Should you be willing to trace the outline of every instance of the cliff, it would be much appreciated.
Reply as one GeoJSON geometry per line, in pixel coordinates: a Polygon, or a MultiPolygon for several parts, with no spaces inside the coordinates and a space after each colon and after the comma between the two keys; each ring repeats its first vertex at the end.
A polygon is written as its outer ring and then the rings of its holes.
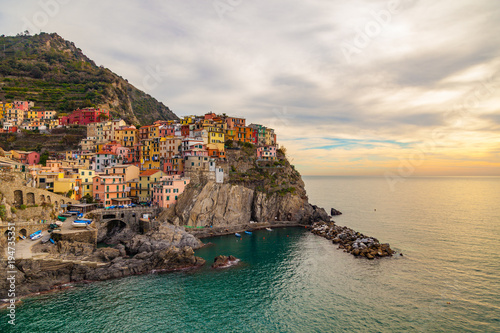
{"type": "Polygon", "coordinates": [[[158,119],[170,120],[178,118],[169,108],[149,95],[133,86],[125,79],[106,68],[97,65],[90,59],[72,42],[65,40],[57,34],[41,33],[37,35],[0,36],[0,101],[27,100],[35,102],[35,110],[55,110],[61,112],[70,112],[76,109],[93,106],[109,109],[113,117],[120,117],[133,124],[149,124],[158,119]]]}
{"type": "Polygon", "coordinates": [[[227,162],[220,164],[227,171],[227,183],[217,184],[211,181],[188,186],[173,208],[166,211],[160,216],[160,220],[167,220],[176,225],[221,227],[248,223],[252,221],[258,222],[291,221],[307,224],[317,221],[328,221],[329,217],[325,210],[316,206],[309,204],[304,184],[299,173],[289,162],[283,149],[278,152],[278,160],[262,162],[255,159],[255,148],[248,146],[227,151],[227,162]]]}

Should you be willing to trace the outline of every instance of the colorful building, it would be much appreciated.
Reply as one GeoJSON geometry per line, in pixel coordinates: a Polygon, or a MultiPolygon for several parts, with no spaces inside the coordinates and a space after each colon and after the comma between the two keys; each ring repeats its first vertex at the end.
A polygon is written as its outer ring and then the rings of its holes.
{"type": "Polygon", "coordinates": [[[125,165],[121,165],[119,164],[105,169],[104,173],[107,175],[119,176],[123,177],[124,181],[127,182],[131,181],[131,180],[139,178],[140,172],[140,168],[134,165],[129,164],[125,165]]]}
{"type": "Polygon", "coordinates": [[[87,125],[91,123],[95,123],[108,120],[110,115],[109,114],[109,110],[102,109],[98,108],[99,109],[91,108],[85,109],[80,109],[73,111],[70,115],[59,118],[60,125],[68,125],[72,124],[83,125],[87,125]]]}
{"type": "Polygon", "coordinates": [[[99,151],[94,157],[94,161],[92,167],[93,170],[97,172],[104,172],[104,169],[115,165],[119,163],[118,162],[117,155],[109,152],[99,151]]]}
{"type": "Polygon", "coordinates": [[[275,146],[263,146],[257,148],[257,159],[260,160],[276,160],[277,158],[276,154],[277,150],[275,146]]]}
{"type": "Polygon", "coordinates": [[[159,181],[161,177],[165,176],[165,172],[158,170],[151,169],[153,170],[147,170],[143,172],[139,176],[138,187],[137,191],[139,202],[150,202],[152,199],[152,184],[159,181]]]}
{"type": "Polygon", "coordinates": [[[106,207],[112,205],[113,199],[121,199],[128,198],[126,193],[126,184],[122,176],[106,176],[98,175],[93,177],[93,191],[94,199],[101,204],[106,207]]]}
{"type": "Polygon", "coordinates": [[[37,152],[30,152],[13,150],[12,153],[12,158],[20,162],[21,163],[28,165],[34,165],[39,163],[40,159],[40,154],[37,152]]]}
{"type": "Polygon", "coordinates": [[[153,184],[152,189],[153,204],[161,208],[169,208],[177,202],[178,196],[184,192],[185,187],[189,184],[190,180],[189,178],[182,178],[176,174],[171,176],[165,176],[161,177],[159,181],[153,184]]]}

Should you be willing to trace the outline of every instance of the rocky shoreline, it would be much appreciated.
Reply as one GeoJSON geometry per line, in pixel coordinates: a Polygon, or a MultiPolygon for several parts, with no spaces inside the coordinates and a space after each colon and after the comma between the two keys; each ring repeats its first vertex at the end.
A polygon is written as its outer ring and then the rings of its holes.
{"type": "Polygon", "coordinates": [[[343,226],[338,226],[333,222],[316,222],[309,228],[311,232],[332,241],[333,244],[338,244],[338,248],[357,257],[363,257],[368,259],[372,259],[391,256],[395,253],[390,247],[389,243],[382,244],[375,238],[366,236],[347,227],[343,226]]]}
{"type": "MultiPolygon", "coordinates": [[[[95,249],[85,243],[60,241],[48,251],[39,246],[38,251],[48,252],[47,257],[42,259],[32,259],[16,260],[15,266],[18,289],[16,290],[18,297],[26,297],[63,290],[75,283],[87,283],[143,274],[174,271],[199,268],[205,264],[205,260],[194,255],[194,250],[205,245],[198,238],[213,237],[250,229],[256,230],[268,227],[306,227],[313,233],[330,240],[346,252],[356,256],[372,259],[391,256],[395,253],[388,244],[382,244],[375,238],[366,236],[347,227],[338,226],[333,222],[316,222],[309,226],[290,222],[267,223],[236,225],[230,229],[188,230],[165,223],[154,233],[143,235],[117,235],[116,239],[119,243],[111,247],[95,249]]],[[[6,291],[8,290],[6,283],[7,262],[3,260],[0,264],[0,305],[7,297],[6,291]]],[[[213,260],[212,268],[224,268],[236,264],[239,260],[231,256],[219,256],[213,260]]]]}
{"type": "Polygon", "coordinates": [[[41,257],[34,259],[15,259],[14,268],[10,267],[5,259],[0,262],[0,303],[8,297],[8,287],[7,272],[15,272],[16,280],[16,297],[23,297],[53,290],[60,290],[60,286],[75,283],[98,281],[157,272],[166,272],[199,267],[205,265],[205,260],[194,255],[194,250],[203,246],[202,242],[179,227],[163,224],[159,229],[145,235],[130,234],[126,232],[116,237],[117,243],[112,247],[100,248],[96,249],[92,244],[86,243],[59,241],[55,246],[48,244],[38,247],[41,257]]]}

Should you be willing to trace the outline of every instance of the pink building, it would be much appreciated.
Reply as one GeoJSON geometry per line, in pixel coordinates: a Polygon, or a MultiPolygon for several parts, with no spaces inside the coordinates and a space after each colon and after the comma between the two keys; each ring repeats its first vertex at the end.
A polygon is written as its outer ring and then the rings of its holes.
{"type": "Polygon", "coordinates": [[[127,204],[132,202],[127,198],[126,189],[126,185],[123,176],[114,176],[97,176],[93,177],[93,193],[94,199],[105,206],[109,206],[113,204],[117,204],[119,202],[123,202],[120,204],[127,204]]]}
{"type": "Polygon", "coordinates": [[[134,158],[134,155],[130,148],[126,147],[118,147],[114,150],[117,156],[119,162],[120,160],[122,164],[132,163],[134,158]]]}
{"type": "Polygon", "coordinates": [[[34,165],[39,163],[40,159],[40,154],[37,152],[32,152],[16,151],[17,155],[20,162],[27,165],[34,165]]]}
{"type": "Polygon", "coordinates": [[[182,178],[178,175],[162,176],[160,181],[153,184],[153,204],[154,204],[161,208],[169,208],[176,203],[179,195],[184,191],[185,187],[189,184],[190,180],[189,178],[182,178]]]}
{"type": "Polygon", "coordinates": [[[257,159],[260,160],[275,160],[277,159],[276,154],[277,150],[275,146],[263,146],[258,148],[257,149],[257,159]]]}
{"type": "Polygon", "coordinates": [[[14,101],[13,103],[13,107],[14,109],[18,109],[24,111],[28,111],[29,109],[29,102],[27,101],[14,101]]]}
{"type": "Polygon", "coordinates": [[[245,127],[246,122],[245,118],[239,118],[231,117],[227,117],[225,120],[227,125],[227,129],[234,129],[237,127],[245,127]]]}
{"type": "Polygon", "coordinates": [[[175,127],[172,125],[161,125],[159,128],[159,136],[162,137],[174,136],[175,134],[175,127]]]}
{"type": "Polygon", "coordinates": [[[103,145],[101,150],[105,152],[108,152],[114,154],[118,154],[117,150],[123,146],[121,144],[116,142],[117,141],[113,141],[109,143],[103,145]]]}
{"type": "Polygon", "coordinates": [[[85,109],[80,109],[76,110],[69,115],[59,118],[59,124],[62,125],[76,124],[81,125],[87,125],[93,123],[100,122],[109,119],[109,110],[90,108],[85,109]]]}

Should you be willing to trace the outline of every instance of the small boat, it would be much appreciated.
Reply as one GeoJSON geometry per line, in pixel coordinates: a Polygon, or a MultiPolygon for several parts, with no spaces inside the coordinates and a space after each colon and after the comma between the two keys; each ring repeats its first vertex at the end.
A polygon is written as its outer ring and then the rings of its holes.
{"type": "Polygon", "coordinates": [[[42,232],[43,231],[39,230],[35,232],[29,236],[31,240],[35,240],[41,238],[42,236],[42,232]]]}
{"type": "Polygon", "coordinates": [[[73,227],[81,228],[85,228],[86,227],[92,223],[92,220],[88,219],[77,219],[72,222],[73,227]]]}
{"type": "Polygon", "coordinates": [[[61,225],[62,227],[63,223],[59,221],[57,221],[53,223],[60,227],[61,225]]]}
{"type": "Polygon", "coordinates": [[[63,216],[59,215],[58,218],[60,221],[64,222],[67,218],[63,216]]]}
{"type": "Polygon", "coordinates": [[[248,231],[245,231],[245,234],[252,235],[252,232],[248,231]]]}
{"type": "Polygon", "coordinates": [[[236,238],[237,237],[241,237],[241,234],[237,233],[235,233],[236,238]]]}
{"type": "Polygon", "coordinates": [[[51,238],[48,240],[53,244],[55,244],[55,241],[51,238]]]}
{"type": "Polygon", "coordinates": [[[267,231],[272,231],[272,229],[270,228],[266,228],[267,231]]]}

